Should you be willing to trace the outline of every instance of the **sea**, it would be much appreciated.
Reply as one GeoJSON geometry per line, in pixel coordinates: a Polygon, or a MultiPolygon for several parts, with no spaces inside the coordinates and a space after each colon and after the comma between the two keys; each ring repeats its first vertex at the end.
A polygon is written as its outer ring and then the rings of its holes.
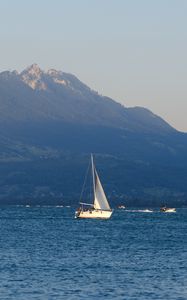
{"type": "Polygon", "coordinates": [[[74,208],[68,207],[55,207],[5,206],[0,208],[0,300],[62,300],[104,299],[129,300],[187,300],[187,209],[177,209],[177,213],[161,213],[156,207],[152,212],[141,209],[115,209],[110,220],[79,220],[74,218],[74,208]]]}

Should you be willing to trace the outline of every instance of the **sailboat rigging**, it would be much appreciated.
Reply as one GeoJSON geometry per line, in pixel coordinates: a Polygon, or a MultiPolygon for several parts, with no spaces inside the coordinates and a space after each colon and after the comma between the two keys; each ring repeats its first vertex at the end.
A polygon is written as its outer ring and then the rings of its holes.
{"type": "Polygon", "coordinates": [[[92,204],[81,202],[80,203],[81,206],[79,208],[75,213],[75,218],[92,218],[107,219],[111,217],[113,211],[111,209],[107,199],[100,180],[96,169],[94,163],[93,159],[93,155],[91,155],[91,167],[92,171],[93,189],[93,202],[92,204]],[[90,208],[86,207],[90,206],[90,208]]]}

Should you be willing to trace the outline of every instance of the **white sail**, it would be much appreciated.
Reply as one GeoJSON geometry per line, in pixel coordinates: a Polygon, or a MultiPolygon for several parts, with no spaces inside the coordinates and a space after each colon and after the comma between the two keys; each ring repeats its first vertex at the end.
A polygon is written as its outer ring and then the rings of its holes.
{"type": "Polygon", "coordinates": [[[101,184],[100,180],[96,171],[95,169],[95,190],[94,207],[95,209],[106,210],[111,210],[110,206],[109,205],[105,194],[101,184]]]}

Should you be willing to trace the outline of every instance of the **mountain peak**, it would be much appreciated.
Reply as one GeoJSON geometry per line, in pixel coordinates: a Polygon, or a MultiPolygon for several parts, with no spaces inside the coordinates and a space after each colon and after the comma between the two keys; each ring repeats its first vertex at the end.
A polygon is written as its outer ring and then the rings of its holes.
{"type": "Polygon", "coordinates": [[[29,74],[33,76],[37,76],[37,77],[41,75],[42,71],[39,66],[35,63],[31,65],[24,70],[21,74],[29,74]]]}
{"type": "Polygon", "coordinates": [[[37,64],[33,64],[27,68],[23,71],[22,71],[20,75],[22,80],[33,89],[45,90],[47,88],[45,84],[42,80],[41,78],[43,73],[44,73],[37,64]]]}

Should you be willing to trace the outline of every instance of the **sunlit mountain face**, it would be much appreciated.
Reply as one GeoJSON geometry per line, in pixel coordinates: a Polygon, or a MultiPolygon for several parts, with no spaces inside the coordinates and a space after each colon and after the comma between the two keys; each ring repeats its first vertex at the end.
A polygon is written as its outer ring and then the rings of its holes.
{"type": "Polygon", "coordinates": [[[42,71],[38,65],[34,64],[19,73],[7,71],[0,73],[0,202],[16,202],[25,201],[25,197],[34,203],[39,201],[48,202],[61,201],[72,202],[77,201],[84,175],[84,171],[89,160],[90,153],[95,153],[95,159],[109,194],[115,204],[124,201],[130,204],[137,204],[142,205],[147,203],[153,205],[166,200],[176,202],[180,205],[186,203],[187,191],[186,185],[187,175],[187,135],[177,131],[161,118],[145,108],[139,107],[128,108],[107,97],[102,96],[97,92],[92,90],[73,75],[52,69],[47,71],[42,71]]]}

